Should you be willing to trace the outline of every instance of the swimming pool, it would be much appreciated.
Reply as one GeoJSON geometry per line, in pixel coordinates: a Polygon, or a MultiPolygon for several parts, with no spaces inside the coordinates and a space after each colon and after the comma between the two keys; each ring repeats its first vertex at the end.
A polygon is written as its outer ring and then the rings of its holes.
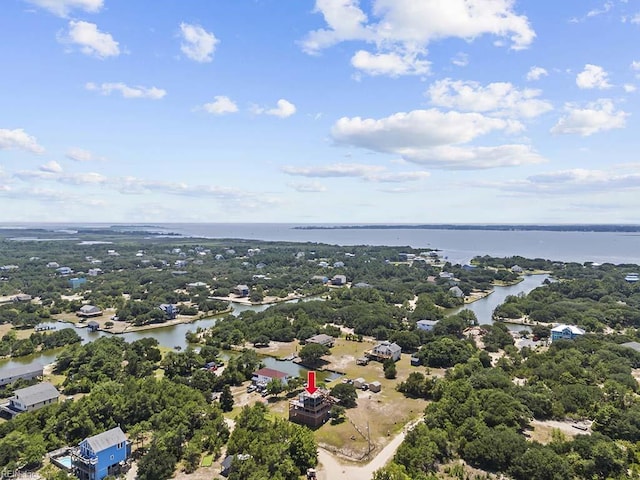
{"type": "Polygon", "coordinates": [[[55,462],[59,464],[63,467],[69,470],[71,470],[72,466],[72,462],[70,454],[65,456],[61,456],[54,459],[55,462]]]}

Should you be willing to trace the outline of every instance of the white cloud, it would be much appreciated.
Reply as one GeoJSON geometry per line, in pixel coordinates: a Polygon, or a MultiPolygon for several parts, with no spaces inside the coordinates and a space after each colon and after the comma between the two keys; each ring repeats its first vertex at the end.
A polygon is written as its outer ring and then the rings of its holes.
{"type": "Polygon", "coordinates": [[[204,104],[201,108],[207,112],[213,114],[218,115],[222,115],[228,113],[234,113],[238,111],[238,107],[229,97],[225,96],[215,96],[213,102],[208,103],[204,104]]]}
{"type": "Polygon", "coordinates": [[[547,161],[529,145],[514,144],[487,147],[483,146],[457,146],[447,145],[421,149],[408,149],[403,153],[406,159],[415,163],[428,166],[453,170],[465,170],[499,168],[543,163],[547,161]]]}
{"type": "Polygon", "coordinates": [[[521,123],[515,120],[490,117],[478,113],[442,112],[435,109],[399,113],[380,119],[342,118],[335,123],[332,129],[332,136],[336,143],[363,148],[376,152],[400,155],[404,160],[437,168],[454,169],[478,169],[529,164],[544,162],[543,158],[528,145],[468,146],[461,146],[483,135],[495,132],[514,133],[522,131],[523,127],[521,123]]]}
{"type": "Polygon", "coordinates": [[[519,90],[510,83],[504,82],[492,83],[482,87],[478,82],[468,81],[454,81],[448,78],[433,83],[426,92],[432,104],[443,107],[453,108],[465,111],[480,112],[493,112],[498,115],[530,118],[538,116],[553,109],[551,102],[537,98],[541,95],[541,90],[527,89],[519,90]]]}
{"type": "Polygon", "coordinates": [[[180,26],[182,39],[181,50],[189,59],[202,63],[211,62],[215,51],[216,45],[220,42],[213,33],[207,31],[199,25],[193,25],[181,22],[180,26]]]}
{"type": "Polygon", "coordinates": [[[635,85],[631,84],[625,84],[623,87],[625,91],[625,92],[630,93],[635,92],[637,89],[635,85]]]}
{"type": "Polygon", "coordinates": [[[586,108],[580,108],[575,104],[569,103],[565,105],[566,115],[558,120],[557,124],[551,129],[551,133],[556,134],[578,134],[582,136],[589,136],[596,133],[607,130],[624,128],[626,124],[626,118],[629,114],[621,110],[616,110],[613,102],[609,99],[602,99],[587,104],[586,108]]]}
{"type": "Polygon", "coordinates": [[[601,15],[609,12],[613,7],[613,2],[611,1],[606,1],[601,8],[597,9],[593,9],[588,12],[586,16],[589,17],[593,17],[601,15]]]}
{"type": "Polygon", "coordinates": [[[34,153],[40,154],[44,152],[44,148],[38,144],[36,138],[28,134],[22,129],[15,129],[11,130],[7,129],[0,129],[0,150],[17,149],[25,150],[34,153]]]}
{"type": "Polygon", "coordinates": [[[608,73],[600,66],[590,64],[586,64],[584,70],[576,76],[576,82],[577,86],[582,89],[604,89],[611,88],[611,85],[608,81],[608,73]]]}
{"type": "Polygon", "coordinates": [[[68,149],[65,155],[68,159],[79,162],[89,162],[97,159],[94,156],[91,151],[75,147],[71,147],[73,148],[68,149]]]}
{"type": "Polygon", "coordinates": [[[29,3],[45,9],[60,17],[67,17],[71,11],[75,9],[90,13],[97,13],[103,8],[103,0],[25,0],[29,3]]]}
{"type": "Polygon", "coordinates": [[[259,115],[260,114],[265,114],[275,116],[282,118],[286,118],[291,116],[296,113],[296,106],[292,103],[284,99],[279,99],[277,102],[276,107],[268,109],[255,105],[254,104],[251,108],[252,113],[259,115]]]}
{"type": "Polygon", "coordinates": [[[451,60],[452,63],[457,66],[462,67],[467,66],[469,63],[469,58],[468,54],[460,52],[454,56],[451,60]]]}
{"type": "Polygon", "coordinates": [[[424,58],[428,44],[435,40],[454,37],[469,40],[487,34],[509,39],[513,49],[523,49],[530,45],[536,35],[525,16],[516,14],[513,9],[513,0],[373,0],[371,11],[372,21],[361,7],[359,0],[316,0],[314,12],[323,14],[327,27],[309,32],[301,43],[305,53],[316,54],[326,48],[344,41],[362,41],[376,45],[375,52],[360,51],[351,61],[357,69],[361,65],[371,68],[374,63],[377,74],[389,72],[393,75],[413,74],[429,65],[424,58]],[[390,67],[390,63],[396,65],[400,63],[420,66],[418,68],[390,67]],[[409,57],[412,61],[398,62],[409,57]]]}
{"type": "Polygon", "coordinates": [[[327,191],[327,188],[323,185],[317,182],[310,183],[288,183],[287,185],[299,192],[304,193],[318,193],[327,191]]]}
{"type": "Polygon", "coordinates": [[[529,71],[526,76],[527,81],[534,81],[538,80],[544,76],[548,76],[548,73],[546,69],[541,67],[535,66],[533,66],[529,71]]]}
{"type": "Polygon", "coordinates": [[[298,167],[286,166],[281,169],[285,172],[290,175],[314,178],[360,178],[367,181],[385,183],[401,183],[421,180],[429,177],[431,173],[424,171],[400,172],[389,172],[386,168],[382,166],[362,164],[351,164],[340,163],[328,165],[305,167],[298,167]]]}
{"type": "Polygon", "coordinates": [[[39,169],[40,170],[44,172],[56,173],[60,173],[63,171],[62,167],[58,162],[54,161],[50,161],[40,166],[39,169]]]}
{"type": "Polygon", "coordinates": [[[131,87],[121,82],[115,83],[103,83],[98,85],[89,81],[85,86],[87,90],[100,92],[103,95],[109,95],[113,92],[118,92],[125,98],[144,98],[156,100],[162,99],[167,94],[166,90],[154,87],[149,87],[137,86],[131,87]]]}
{"type": "Polygon", "coordinates": [[[112,56],[118,56],[120,53],[119,44],[110,34],[99,31],[96,24],[83,21],[75,21],[71,20],[68,25],[68,30],[65,35],[59,34],[57,39],[63,43],[78,45],[82,53],[100,58],[104,58],[112,56]]]}
{"type": "Polygon", "coordinates": [[[387,75],[391,77],[412,74],[416,75],[421,74],[429,74],[430,62],[418,59],[416,55],[406,54],[403,56],[395,52],[387,53],[371,53],[364,50],[360,50],[351,58],[351,63],[355,68],[373,76],[382,75],[387,75]]]}
{"type": "Polygon", "coordinates": [[[640,13],[637,13],[631,18],[630,22],[634,24],[640,24],[640,13]]]}
{"type": "Polygon", "coordinates": [[[635,71],[640,71],[640,61],[633,61],[630,66],[631,69],[635,71]]]}

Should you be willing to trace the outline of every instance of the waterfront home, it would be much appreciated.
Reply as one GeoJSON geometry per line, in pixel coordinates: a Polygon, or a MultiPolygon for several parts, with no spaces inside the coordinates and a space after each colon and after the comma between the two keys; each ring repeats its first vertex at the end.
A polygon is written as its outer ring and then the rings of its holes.
{"type": "Polygon", "coordinates": [[[461,298],[464,297],[464,293],[462,289],[459,288],[461,287],[455,286],[454,286],[449,289],[449,293],[455,297],[457,298],[461,298]]]}
{"type": "Polygon", "coordinates": [[[72,452],[72,464],[75,475],[81,480],[101,480],[108,476],[116,476],[122,472],[131,453],[131,444],[127,439],[120,427],[115,428],[85,439],[80,443],[79,447],[72,452]]]}
{"type": "Polygon", "coordinates": [[[437,320],[433,321],[434,320],[428,320],[424,319],[416,322],[416,325],[417,329],[425,331],[431,331],[438,322],[437,320]]]}
{"type": "Polygon", "coordinates": [[[324,334],[319,334],[306,339],[305,342],[306,344],[313,343],[323,345],[330,348],[334,346],[335,341],[334,337],[324,334]]]}
{"type": "Polygon", "coordinates": [[[0,386],[8,385],[19,379],[29,380],[43,376],[43,367],[40,365],[20,365],[13,368],[6,369],[0,373],[0,386]]]}
{"type": "Polygon", "coordinates": [[[0,405],[0,410],[7,414],[12,418],[18,414],[37,410],[43,407],[57,402],[59,397],[59,391],[50,383],[44,382],[25,388],[14,390],[14,396],[10,398],[8,403],[0,405]]]}
{"type": "Polygon", "coordinates": [[[233,293],[238,296],[241,297],[245,297],[249,296],[249,292],[250,290],[248,286],[247,285],[239,284],[233,289],[233,293]]]}
{"type": "Polygon", "coordinates": [[[101,316],[103,313],[101,309],[93,305],[86,304],[88,305],[83,305],[77,313],[77,316],[87,318],[98,316],[101,316]]]}
{"type": "Polygon", "coordinates": [[[561,324],[551,329],[551,341],[562,340],[572,340],[585,334],[586,332],[578,327],[573,325],[569,325],[561,324]]]}
{"type": "Polygon", "coordinates": [[[276,379],[280,379],[283,384],[287,384],[289,378],[289,374],[274,369],[268,368],[263,368],[253,373],[252,377],[252,381],[255,385],[260,386],[266,386],[271,380],[276,379]]]}
{"type": "Polygon", "coordinates": [[[177,305],[173,304],[162,304],[158,307],[164,312],[167,319],[171,320],[176,318],[178,313],[178,309],[177,305]]]}
{"type": "Polygon", "coordinates": [[[89,330],[93,332],[98,331],[100,327],[99,323],[95,321],[89,321],[87,324],[88,331],[89,330]]]}
{"type": "Polygon", "coordinates": [[[387,359],[391,359],[394,361],[398,361],[401,356],[401,347],[395,343],[392,343],[387,341],[383,341],[378,344],[371,350],[367,354],[368,357],[379,361],[383,361],[387,359]]]}
{"type": "Polygon", "coordinates": [[[524,269],[518,265],[513,265],[510,270],[514,273],[518,273],[519,274],[524,272],[524,269]]]}

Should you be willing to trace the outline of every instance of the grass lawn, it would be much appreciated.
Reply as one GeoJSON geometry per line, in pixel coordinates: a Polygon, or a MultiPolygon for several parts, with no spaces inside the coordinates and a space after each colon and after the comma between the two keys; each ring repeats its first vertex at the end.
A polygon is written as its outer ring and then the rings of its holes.
{"type": "Polygon", "coordinates": [[[213,455],[207,455],[202,458],[201,465],[203,467],[208,467],[212,466],[214,458],[213,455]]]}

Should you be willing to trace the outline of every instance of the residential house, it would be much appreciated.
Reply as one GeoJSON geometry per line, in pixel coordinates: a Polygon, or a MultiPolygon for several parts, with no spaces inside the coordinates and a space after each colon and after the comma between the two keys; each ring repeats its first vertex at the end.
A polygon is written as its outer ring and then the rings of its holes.
{"type": "Polygon", "coordinates": [[[347,281],[347,279],[345,275],[336,275],[331,279],[331,283],[332,285],[341,286],[346,285],[347,281]]]}
{"type": "Polygon", "coordinates": [[[628,273],[630,274],[626,275],[625,280],[630,283],[634,283],[639,281],[640,279],[638,273],[628,273]]]}
{"type": "Polygon", "coordinates": [[[35,385],[20,389],[14,390],[14,396],[10,398],[8,403],[0,405],[0,410],[12,417],[25,412],[35,411],[43,407],[57,402],[59,397],[59,391],[50,383],[44,382],[35,385]]]}
{"type": "Polygon", "coordinates": [[[438,322],[437,320],[433,321],[434,320],[428,320],[424,319],[416,322],[416,325],[417,329],[425,331],[431,331],[438,322]]]}
{"type": "Polygon", "coordinates": [[[69,267],[58,267],[60,268],[56,268],[56,271],[59,275],[64,276],[73,273],[73,270],[69,267]]]}
{"type": "Polygon", "coordinates": [[[399,253],[398,256],[400,260],[401,261],[405,262],[406,261],[413,261],[415,257],[415,254],[409,253],[399,253]]]}
{"type": "Polygon", "coordinates": [[[352,286],[355,288],[371,288],[373,287],[369,284],[365,282],[359,282],[355,284],[352,286]]]}
{"type": "Polygon", "coordinates": [[[225,477],[227,477],[232,473],[235,462],[239,461],[243,461],[247,459],[251,458],[251,455],[245,454],[237,454],[235,455],[227,456],[221,463],[221,470],[220,474],[225,477]]]}
{"type": "Polygon", "coordinates": [[[103,314],[102,310],[97,307],[96,306],[87,304],[88,305],[83,305],[77,313],[77,316],[87,318],[98,316],[100,316],[103,314]]]}
{"type": "Polygon", "coordinates": [[[172,320],[176,318],[178,314],[179,310],[176,304],[162,304],[158,307],[164,312],[167,319],[172,320]]]}
{"type": "Polygon", "coordinates": [[[184,268],[188,265],[188,261],[186,260],[177,260],[174,262],[174,266],[178,268],[184,268]]]}
{"type": "Polygon", "coordinates": [[[333,265],[334,268],[343,268],[345,266],[344,262],[340,261],[335,261],[333,265]]]}
{"type": "Polygon", "coordinates": [[[29,380],[43,376],[43,367],[40,365],[20,365],[15,367],[0,371],[0,386],[8,385],[19,379],[29,380]]]}
{"type": "Polygon", "coordinates": [[[54,268],[56,269],[60,267],[60,265],[56,262],[48,262],[46,265],[47,268],[54,268]]]}
{"type": "Polygon", "coordinates": [[[514,273],[518,273],[519,274],[524,272],[524,269],[518,265],[513,265],[510,270],[514,273]]]}
{"type": "Polygon", "coordinates": [[[585,334],[586,332],[578,327],[573,325],[569,325],[561,324],[551,329],[551,341],[562,340],[572,340],[576,338],[585,334]]]}
{"type": "Polygon", "coordinates": [[[32,296],[27,294],[22,293],[16,295],[11,298],[13,302],[27,302],[32,300],[32,296]]]}
{"type": "Polygon", "coordinates": [[[231,256],[236,255],[236,251],[233,249],[227,249],[225,252],[226,254],[231,256]]]}
{"type": "Polygon", "coordinates": [[[238,296],[241,297],[245,297],[249,296],[250,289],[247,285],[239,284],[233,289],[233,293],[238,296]]]}
{"type": "Polygon", "coordinates": [[[459,288],[461,287],[455,286],[454,286],[449,289],[449,293],[457,298],[462,298],[464,297],[464,293],[462,289],[459,288]]]}
{"type": "Polygon", "coordinates": [[[334,400],[329,396],[328,391],[319,388],[313,394],[309,394],[307,391],[303,391],[298,398],[291,401],[289,407],[289,420],[296,423],[306,425],[312,428],[316,428],[324,424],[329,418],[329,412],[334,402],[334,400]]]}
{"type": "Polygon", "coordinates": [[[221,254],[216,254],[214,258],[216,259],[214,260],[224,260],[224,256],[221,254]]]}
{"type": "Polygon", "coordinates": [[[193,288],[201,288],[209,286],[205,283],[200,281],[196,282],[189,283],[185,286],[190,289],[193,288]]]}
{"type": "Polygon", "coordinates": [[[320,261],[318,264],[319,267],[323,268],[327,268],[329,266],[328,262],[324,261],[320,261]]]}
{"type": "Polygon", "coordinates": [[[323,345],[330,348],[334,346],[335,338],[331,336],[324,334],[319,334],[306,339],[305,342],[306,344],[313,343],[323,345]]]}
{"type": "Polygon", "coordinates": [[[98,331],[100,327],[99,323],[95,321],[89,321],[87,324],[88,331],[89,330],[93,332],[98,331]]]}
{"type": "Polygon", "coordinates": [[[69,280],[69,284],[72,289],[76,289],[87,282],[86,278],[76,277],[69,280]]]}
{"type": "Polygon", "coordinates": [[[271,380],[276,379],[280,379],[284,385],[287,383],[289,378],[289,374],[274,369],[268,368],[263,368],[253,373],[252,377],[252,381],[255,385],[262,386],[266,386],[271,380]]]}
{"type": "Polygon", "coordinates": [[[84,439],[77,448],[72,453],[72,461],[73,471],[79,480],[101,480],[108,476],[118,476],[123,470],[123,468],[131,454],[131,444],[119,426],[112,429],[91,437],[84,439]]]}
{"type": "Polygon", "coordinates": [[[97,276],[103,273],[103,270],[100,268],[92,268],[88,270],[87,274],[90,276],[97,276]]]}
{"type": "Polygon", "coordinates": [[[398,361],[401,356],[401,347],[395,343],[392,343],[388,341],[383,341],[378,344],[371,350],[367,354],[368,357],[379,361],[383,361],[387,359],[391,359],[394,361],[398,361]]]}
{"type": "Polygon", "coordinates": [[[477,269],[477,266],[475,265],[468,264],[464,264],[462,267],[463,270],[468,271],[473,271],[477,269]]]}

